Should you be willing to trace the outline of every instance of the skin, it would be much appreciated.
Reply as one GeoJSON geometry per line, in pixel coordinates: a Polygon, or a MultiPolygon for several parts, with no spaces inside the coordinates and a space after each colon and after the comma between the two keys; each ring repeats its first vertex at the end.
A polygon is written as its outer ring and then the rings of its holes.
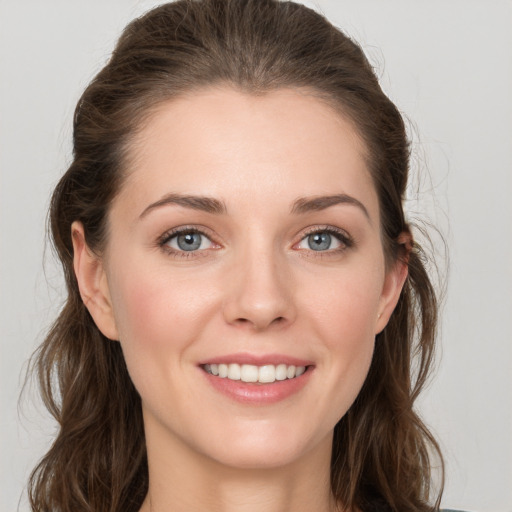
{"type": "Polygon", "coordinates": [[[329,484],[329,467],[334,426],[350,407],[365,380],[373,353],[375,335],[384,328],[396,304],[406,276],[406,267],[399,262],[386,269],[381,240],[378,198],[365,162],[365,147],[350,122],[311,94],[296,90],[280,90],[256,97],[224,87],[196,92],[161,105],[137,135],[133,145],[127,177],[109,213],[109,238],[102,256],[94,255],[85,244],[82,225],[73,223],[75,270],[83,299],[101,331],[110,339],[120,341],[131,377],[142,398],[150,476],[150,492],[141,510],[145,512],[208,510],[223,511],[335,511],[329,484]],[[214,357],[241,352],[253,354],[285,354],[314,362],[307,384],[292,396],[273,404],[245,404],[221,394],[211,386],[198,363],[214,357]],[[198,251],[180,251],[175,238],[162,243],[170,230],[182,226],[200,228],[206,234],[198,251]],[[171,202],[159,204],[169,194],[204,196],[218,200],[226,211],[214,213],[171,202]],[[356,200],[304,212],[291,211],[296,198],[312,198],[342,193],[356,200]],[[309,247],[310,231],[325,232],[326,228],[339,230],[350,242],[332,237],[332,246],[317,252],[309,247]]]}

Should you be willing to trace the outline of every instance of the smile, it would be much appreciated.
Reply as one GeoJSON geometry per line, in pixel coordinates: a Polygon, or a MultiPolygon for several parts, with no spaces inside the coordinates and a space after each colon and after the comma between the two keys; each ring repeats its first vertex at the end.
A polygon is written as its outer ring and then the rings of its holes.
{"type": "Polygon", "coordinates": [[[235,363],[229,364],[224,364],[207,364],[203,365],[203,369],[211,375],[236,381],[240,381],[248,383],[272,383],[276,381],[283,381],[289,379],[293,379],[305,373],[307,367],[282,364],[274,365],[271,364],[259,366],[247,364],[240,365],[235,363]]]}

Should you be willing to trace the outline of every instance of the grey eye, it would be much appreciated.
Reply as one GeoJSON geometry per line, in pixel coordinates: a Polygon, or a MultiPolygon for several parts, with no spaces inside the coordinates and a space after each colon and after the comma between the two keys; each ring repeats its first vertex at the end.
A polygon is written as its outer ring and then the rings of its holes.
{"type": "Polygon", "coordinates": [[[331,248],[332,237],[329,233],[323,232],[320,232],[309,235],[307,238],[307,242],[308,246],[311,250],[318,251],[322,251],[327,250],[331,248]]]}
{"type": "Polygon", "coordinates": [[[199,249],[201,245],[202,239],[202,235],[198,233],[188,233],[177,236],[177,244],[180,249],[186,251],[193,251],[199,249]]]}
{"type": "Polygon", "coordinates": [[[201,249],[206,249],[211,247],[212,243],[208,237],[199,232],[190,231],[177,234],[171,237],[165,244],[178,251],[192,252],[201,249]]]}

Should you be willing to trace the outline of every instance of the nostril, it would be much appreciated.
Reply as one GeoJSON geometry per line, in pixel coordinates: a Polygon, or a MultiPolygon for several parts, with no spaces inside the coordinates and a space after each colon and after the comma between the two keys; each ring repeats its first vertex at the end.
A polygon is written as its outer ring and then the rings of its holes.
{"type": "Polygon", "coordinates": [[[235,320],[235,324],[242,325],[252,324],[257,330],[267,327],[271,325],[278,325],[286,322],[286,318],[284,316],[280,316],[275,318],[269,322],[260,322],[243,317],[240,317],[235,320]]]}

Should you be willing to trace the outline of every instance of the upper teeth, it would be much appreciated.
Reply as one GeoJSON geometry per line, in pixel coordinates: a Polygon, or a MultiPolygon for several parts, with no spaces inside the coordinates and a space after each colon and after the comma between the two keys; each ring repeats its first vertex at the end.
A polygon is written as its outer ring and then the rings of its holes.
{"type": "Polygon", "coordinates": [[[306,366],[298,366],[282,364],[276,365],[268,365],[258,366],[246,364],[241,365],[233,363],[231,364],[208,364],[204,365],[204,369],[209,373],[216,376],[233,380],[239,380],[250,383],[270,383],[300,376],[305,372],[306,366]]]}

